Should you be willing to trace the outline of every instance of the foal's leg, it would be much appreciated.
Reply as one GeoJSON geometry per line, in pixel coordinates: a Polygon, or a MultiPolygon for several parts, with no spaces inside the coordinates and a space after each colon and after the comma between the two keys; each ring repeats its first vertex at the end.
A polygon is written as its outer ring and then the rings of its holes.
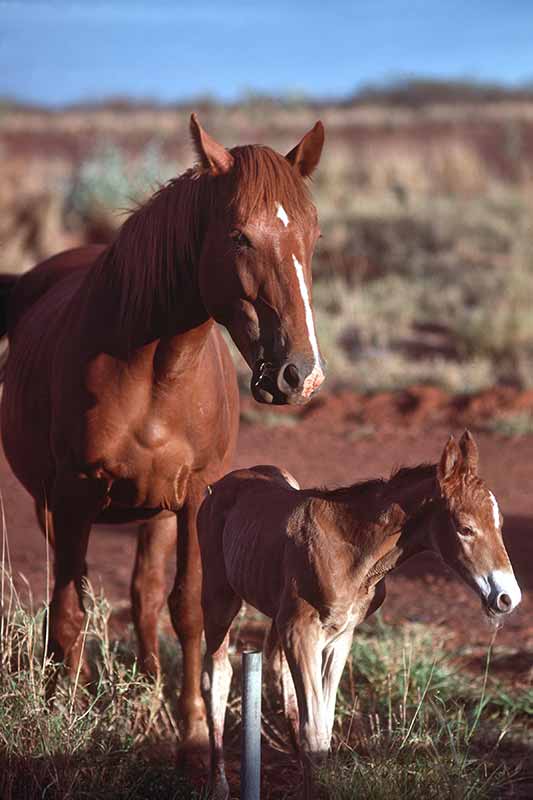
{"type": "Polygon", "coordinates": [[[315,770],[323,764],[327,754],[329,745],[326,707],[324,701],[321,672],[322,664],[322,628],[316,612],[300,600],[297,608],[289,615],[275,620],[291,672],[298,702],[300,723],[299,728],[299,739],[304,771],[304,798],[316,797],[314,776],[315,770]]]}
{"type": "Polygon", "coordinates": [[[211,654],[206,653],[206,669],[209,685],[207,696],[207,712],[211,734],[210,739],[210,796],[219,800],[226,800],[229,796],[229,787],[225,772],[223,744],[223,739],[225,716],[233,669],[228,655],[229,635],[229,630],[219,648],[211,654]]]}
{"type": "Polygon", "coordinates": [[[210,732],[210,785],[211,795],[218,800],[226,800],[229,796],[229,788],[225,772],[223,744],[223,737],[225,716],[232,675],[232,668],[228,653],[229,631],[233,620],[241,608],[241,601],[233,592],[225,579],[223,564],[213,564],[216,573],[211,574],[208,568],[204,574],[203,606],[204,610],[206,645],[206,671],[209,685],[207,692],[207,709],[210,732]]]}
{"type": "Polygon", "coordinates": [[[335,709],[338,686],[341,678],[351,646],[353,638],[353,629],[346,630],[333,642],[324,651],[322,679],[327,720],[328,749],[330,745],[335,716],[335,709]]]}
{"type": "Polygon", "coordinates": [[[201,692],[201,644],[203,625],[201,602],[201,563],[196,524],[197,510],[203,498],[204,487],[191,487],[185,504],[178,514],[177,573],[175,583],[169,598],[169,608],[173,625],[180,642],[183,654],[183,679],[179,704],[184,726],[184,737],[181,748],[183,757],[207,755],[209,744],[209,735],[205,707],[201,692]]]}
{"type": "Polygon", "coordinates": [[[265,648],[267,658],[276,677],[279,681],[282,695],[284,715],[288,726],[289,737],[294,750],[299,751],[299,718],[297,698],[289,666],[274,623],[272,623],[265,648]]]}
{"type": "Polygon", "coordinates": [[[67,476],[56,482],[52,504],[52,514],[55,557],[54,566],[55,582],[50,607],[48,651],[55,661],[66,663],[71,675],[76,675],[82,652],[82,641],[80,635],[85,616],[83,600],[83,579],[87,572],[85,560],[91,526],[103,505],[107,489],[107,482],[67,476]]]}
{"type": "Polygon", "coordinates": [[[131,587],[132,613],[138,640],[140,668],[148,675],[157,675],[160,670],[157,626],[159,617],[166,595],[166,579],[165,570],[168,559],[176,544],[177,530],[177,521],[174,513],[167,516],[160,516],[139,526],[136,557],[131,587]]]}

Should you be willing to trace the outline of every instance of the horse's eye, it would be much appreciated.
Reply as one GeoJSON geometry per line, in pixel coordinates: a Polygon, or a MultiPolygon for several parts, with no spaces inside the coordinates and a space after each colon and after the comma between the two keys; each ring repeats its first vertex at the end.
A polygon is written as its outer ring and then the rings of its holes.
{"type": "Polygon", "coordinates": [[[474,532],[472,528],[468,526],[462,526],[461,525],[460,530],[461,535],[466,537],[470,537],[474,536],[474,532]]]}
{"type": "Polygon", "coordinates": [[[235,244],[239,248],[251,248],[252,244],[246,235],[240,230],[236,229],[230,235],[235,244]]]}

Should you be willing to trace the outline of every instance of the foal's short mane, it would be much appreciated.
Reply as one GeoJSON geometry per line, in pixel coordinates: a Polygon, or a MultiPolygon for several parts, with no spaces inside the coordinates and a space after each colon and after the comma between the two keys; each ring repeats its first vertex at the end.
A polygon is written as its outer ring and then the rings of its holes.
{"type": "MultiPolygon", "coordinates": [[[[306,182],[285,158],[266,146],[249,145],[232,148],[234,165],[228,175],[214,176],[198,165],[159,188],[149,200],[135,210],[121,227],[114,241],[92,270],[91,283],[113,289],[120,300],[116,313],[116,323],[126,344],[134,335],[140,337],[156,318],[174,322],[193,307],[203,308],[194,277],[207,216],[214,213],[228,217],[228,226],[236,222],[245,222],[254,214],[269,213],[276,222],[276,203],[281,203],[290,219],[302,221],[313,209],[306,182]]],[[[204,310],[203,319],[191,321],[197,325],[208,317],[204,310]]]]}
{"type": "Polygon", "coordinates": [[[436,464],[423,464],[412,467],[402,467],[393,472],[388,480],[383,478],[361,481],[348,486],[332,489],[320,488],[307,490],[310,495],[335,502],[347,502],[357,500],[365,495],[376,498],[384,494],[399,489],[408,484],[436,477],[436,464]]]}

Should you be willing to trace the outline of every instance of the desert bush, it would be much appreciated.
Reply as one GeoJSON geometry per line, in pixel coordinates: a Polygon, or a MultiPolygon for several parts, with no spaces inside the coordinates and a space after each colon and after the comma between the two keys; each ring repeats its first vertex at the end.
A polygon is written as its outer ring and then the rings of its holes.
{"type": "MultiPolygon", "coordinates": [[[[240,105],[228,106],[207,102],[202,105],[204,124],[228,145],[252,140],[269,142],[283,152],[320,114],[328,126],[328,144],[313,183],[323,236],[314,259],[314,293],[319,339],[329,367],[329,386],[342,385],[369,391],[402,388],[409,382],[436,384],[453,391],[474,391],[499,383],[530,387],[533,379],[533,330],[529,308],[533,285],[530,233],[533,141],[527,107],[507,107],[493,87],[472,87],[478,123],[473,130],[465,116],[470,92],[462,84],[431,87],[424,82],[401,88],[400,96],[427,98],[435,88],[439,123],[434,126],[432,105],[416,112],[417,103],[319,106],[298,99],[250,96],[240,105]],[[466,104],[454,109],[439,100],[457,91],[466,104]],[[498,104],[481,102],[485,89],[498,104]]],[[[189,108],[171,109],[128,108],[122,103],[115,107],[78,109],[61,115],[8,109],[0,119],[0,136],[31,130],[57,147],[57,136],[69,141],[91,136],[92,148],[83,158],[9,160],[11,178],[0,186],[0,266],[7,271],[22,270],[60,249],[90,241],[110,241],[126,212],[161,183],[193,162],[186,131],[189,108]]]]}
{"type": "Polygon", "coordinates": [[[111,143],[101,145],[77,167],[66,190],[65,205],[65,213],[71,224],[86,226],[105,223],[110,230],[117,229],[122,223],[127,213],[157,189],[159,185],[177,174],[177,165],[171,163],[164,158],[159,144],[154,140],[147,144],[140,156],[134,159],[128,158],[121,148],[111,143]]]}

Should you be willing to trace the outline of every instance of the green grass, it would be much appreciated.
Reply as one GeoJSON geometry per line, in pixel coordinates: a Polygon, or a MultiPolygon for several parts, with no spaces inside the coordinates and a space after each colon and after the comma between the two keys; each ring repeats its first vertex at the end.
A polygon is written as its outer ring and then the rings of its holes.
{"type": "MultiPolygon", "coordinates": [[[[439,629],[411,624],[399,628],[383,624],[379,618],[358,631],[339,692],[332,757],[321,777],[327,798],[407,799],[513,797],[513,791],[533,779],[533,738],[528,725],[533,709],[533,687],[514,688],[490,677],[490,653],[486,668],[477,675],[465,671],[461,653],[453,655],[445,648],[439,629]]],[[[174,639],[161,638],[163,681],[153,684],[139,674],[130,633],[115,641],[108,636],[109,607],[103,596],[96,597],[88,586],[84,644],[94,679],[87,687],[60,678],[51,705],[46,702],[46,687],[53,669],[43,656],[42,632],[45,615],[43,608],[35,613],[22,607],[8,575],[4,575],[3,614],[0,631],[0,794],[3,800],[32,800],[36,798],[110,800],[167,800],[200,796],[174,766],[179,735],[175,701],[180,668],[174,639]]],[[[279,701],[270,685],[264,685],[264,739],[283,751],[288,749],[285,725],[279,713],[279,701]]],[[[227,719],[228,751],[234,764],[239,759],[240,705],[237,656],[236,673],[227,719]]],[[[293,797],[300,778],[294,757],[287,780],[287,755],[281,756],[280,786],[267,786],[266,795],[293,797]]]]}
{"type": "Polygon", "coordinates": [[[522,765],[519,755],[533,744],[529,723],[533,701],[533,687],[511,692],[490,676],[491,651],[487,652],[486,669],[478,677],[464,672],[460,659],[451,657],[439,640],[437,630],[414,625],[399,630],[384,625],[379,623],[357,635],[338,700],[335,755],[322,777],[326,796],[335,800],[353,797],[363,800],[409,800],[419,798],[472,799],[510,797],[528,774],[533,788],[533,759],[529,750],[529,766],[522,765]],[[518,754],[510,758],[504,743],[513,737],[518,754]]]}
{"type": "Polygon", "coordinates": [[[173,716],[172,700],[160,684],[153,684],[139,674],[130,642],[110,641],[107,628],[109,608],[104,598],[89,594],[85,646],[93,672],[93,683],[86,687],[60,677],[51,704],[46,701],[46,687],[53,674],[52,666],[43,656],[41,632],[45,618],[44,610],[32,615],[19,604],[8,578],[9,586],[1,630],[0,714],[0,796],[5,800],[27,800],[40,797],[57,799],[78,798],[129,800],[183,798],[195,796],[190,786],[174,767],[177,729],[173,716]]]}
{"type": "MultiPolygon", "coordinates": [[[[414,624],[386,626],[379,615],[357,631],[338,695],[332,757],[321,777],[325,796],[334,800],[355,797],[361,800],[469,799],[527,797],[533,794],[533,684],[502,682],[491,674],[491,663],[509,655],[494,645],[477,674],[464,666],[469,653],[450,650],[441,628],[414,624]]],[[[94,800],[138,800],[199,797],[174,765],[180,735],[175,702],[180,670],[175,639],[161,638],[163,681],[154,685],[139,674],[131,634],[111,640],[108,627],[110,608],[103,596],[95,596],[88,585],[84,644],[93,675],[91,686],[59,680],[52,705],[46,703],[46,687],[53,670],[43,655],[44,608],[34,612],[22,604],[7,572],[1,577],[2,611],[0,627],[0,796],[5,800],[90,798],[94,800]]],[[[286,728],[271,686],[264,685],[264,738],[278,748],[287,749],[286,728]]],[[[234,681],[226,728],[230,756],[234,765],[239,756],[240,708],[238,680],[234,681]]],[[[283,755],[279,786],[268,787],[277,796],[297,797],[298,771],[294,758],[287,785],[287,755],[283,755]]],[[[253,613],[238,619],[242,628],[257,617],[253,613]]]]}

